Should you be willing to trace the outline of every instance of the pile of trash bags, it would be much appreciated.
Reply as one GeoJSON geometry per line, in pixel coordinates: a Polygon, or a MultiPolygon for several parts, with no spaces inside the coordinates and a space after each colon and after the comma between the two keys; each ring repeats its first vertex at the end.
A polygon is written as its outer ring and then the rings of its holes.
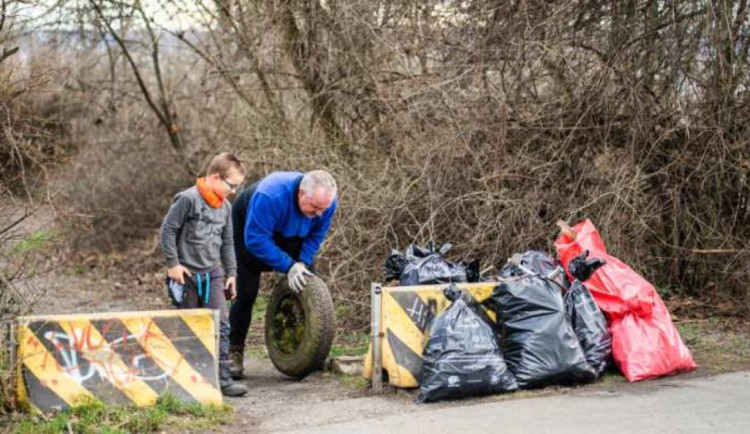
{"type": "Polygon", "coordinates": [[[598,233],[590,221],[586,220],[560,236],[555,244],[560,261],[545,252],[531,251],[514,255],[501,270],[491,296],[481,304],[452,284],[466,281],[465,265],[448,262],[443,256],[447,250],[410,246],[404,256],[396,252],[389,258],[391,277],[414,284],[452,283],[443,291],[452,304],[433,319],[424,351],[418,402],[426,402],[559,384],[584,384],[597,380],[613,363],[629,381],[636,381],[695,369],[696,365],[673,324],[663,302],[652,285],[618,259],[608,254],[598,233]],[[493,311],[498,321],[491,322],[485,311],[493,311]]]}
{"type": "Polygon", "coordinates": [[[385,265],[385,283],[398,279],[400,286],[407,286],[450,283],[475,282],[480,280],[479,260],[455,263],[445,259],[446,253],[451,249],[452,245],[447,243],[436,249],[434,242],[430,242],[423,247],[413,244],[408,247],[403,254],[394,250],[387,259],[385,265]]]}

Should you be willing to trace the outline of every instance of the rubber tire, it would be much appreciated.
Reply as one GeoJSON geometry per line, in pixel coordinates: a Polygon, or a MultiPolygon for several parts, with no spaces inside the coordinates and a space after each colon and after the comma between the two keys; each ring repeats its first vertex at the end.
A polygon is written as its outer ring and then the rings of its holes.
{"type": "Polygon", "coordinates": [[[324,365],[331,348],[335,331],[334,307],[331,296],[325,283],[318,276],[314,276],[308,280],[306,287],[301,294],[297,295],[288,287],[286,278],[280,279],[276,284],[271,294],[267,307],[265,319],[265,340],[270,360],[279,371],[288,376],[296,378],[303,378],[312,372],[321,369],[324,365]],[[300,299],[305,317],[305,331],[300,343],[293,353],[287,354],[281,351],[274,339],[273,332],[273,323],[277,308],[285,296],[290,294],[300,299]]]}

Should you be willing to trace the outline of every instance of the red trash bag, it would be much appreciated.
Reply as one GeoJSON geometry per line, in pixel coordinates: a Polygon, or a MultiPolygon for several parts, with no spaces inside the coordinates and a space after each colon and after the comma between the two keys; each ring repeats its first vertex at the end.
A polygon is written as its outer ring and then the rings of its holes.
{"type": "Polygon", "coordinates": [[[628,381],[637,381],[695,369],[696,365],[688,348],[684,345],[663,301],[653,286],[645,279],[617,258],[608,254],[598,231],[588,219],[573,227],[574,236],[564,231],[555,243],[558,255],[566,271],[571,278],[568,266],[570,260],[588,250],[591,258],[605,259],[606,264],[598,270],[584,284],[592,294],[597,304],[607,316],[612,337],[612,348],[614,361],[628,381]]]}

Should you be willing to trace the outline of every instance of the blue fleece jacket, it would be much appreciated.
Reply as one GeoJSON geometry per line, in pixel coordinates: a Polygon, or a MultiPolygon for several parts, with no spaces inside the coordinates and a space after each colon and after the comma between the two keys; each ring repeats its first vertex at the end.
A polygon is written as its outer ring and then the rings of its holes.
{"type": "Polygon", "coordinates": [[[265,177],[259,184],[249,203],[245,222],[244,243],[248,252],[278,272],[286,273],[296,261],[274,243],[273,236],[277,232],[286,238],[298,237],[303,239],[299,260],[310,266],[329,230],[337,207],[337,199],[320,217],[308,218],[299,209],[297,196],[303,174],[298,172],[274,172],[265,177]]]}

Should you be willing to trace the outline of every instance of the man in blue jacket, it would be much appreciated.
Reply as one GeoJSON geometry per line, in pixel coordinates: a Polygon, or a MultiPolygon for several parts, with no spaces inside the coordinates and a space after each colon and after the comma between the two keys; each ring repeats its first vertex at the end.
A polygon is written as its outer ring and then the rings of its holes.
{"type": "Polygon", "coordinates": [[[232,216],[238,269],[236,302],[231,306],[229,318],[231,329],[229,338],[232,376],[236,379],[243,377],[243,362],[244,348],[254,303],[257,296],[262,272],[273,271],[287,274],[289,288],[298,293],[304,289],[307,278],[311,276],[314,259],[331,226],[332,219],[337,207],[335,179],[326,171],[316,170],[304,174],[296,172],[273,172],[262,180],[243,189],[238,195],[232,207],[232,216]]]}

